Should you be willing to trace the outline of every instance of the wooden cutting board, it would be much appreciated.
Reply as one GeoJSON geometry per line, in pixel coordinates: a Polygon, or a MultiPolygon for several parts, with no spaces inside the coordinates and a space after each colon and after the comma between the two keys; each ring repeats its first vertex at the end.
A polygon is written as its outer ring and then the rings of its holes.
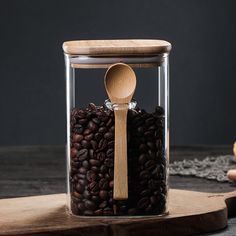
{"type": "Polygon", "coordinates": [[[152,217],[124,217],[112,217],[108,218],[102,217],[97,218],[87,217],[77,217],[71,216],[66,213],[66,194],[47,195],[41,196],[4,199],[0,200],[0,235],[75,235],[84,236],[89,235],[104,236],[108,235],[119,236],[126,236],[163,235],[167,236],[180,235],[192,235],[214,231],[226,227],[228,217],[236,213],[236,191],[224,194],[214,194],[172,189],[170,192],[169,215],[162,217],[150,216],[152,217]]]}

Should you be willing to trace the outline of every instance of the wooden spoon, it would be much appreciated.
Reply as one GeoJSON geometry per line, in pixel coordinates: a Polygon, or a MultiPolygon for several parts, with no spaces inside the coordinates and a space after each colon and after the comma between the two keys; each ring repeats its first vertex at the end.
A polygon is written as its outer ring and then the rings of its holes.
{"type": "Polygon", "coordinates": [[[114,185],[113,198],[117,200],[127,199],[128,197],[127,156],[127,121],[128,103],[130,103],[136,87],[136,77],[134,72],[132,68],[126,64],[118,63],[111,66],[107,71],[105,75],[104,81],[106,90],[110,101],[114,104],[115,124],[115,143],[114,166],[114,185]]]}

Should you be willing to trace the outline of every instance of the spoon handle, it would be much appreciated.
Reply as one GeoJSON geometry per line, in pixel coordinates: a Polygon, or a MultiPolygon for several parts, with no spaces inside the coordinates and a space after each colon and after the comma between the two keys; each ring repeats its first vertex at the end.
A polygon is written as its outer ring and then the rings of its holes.
{"type": "Polygon", "coordinates": [[[128,197],[128,184],[127,157],[127,115],[128,109],[126,108],[118,108],[118,107],[114,110],[115,118],[115,145],[114,166],[114,183],[113,198],[117,200],[127,199],[128,197]]]}

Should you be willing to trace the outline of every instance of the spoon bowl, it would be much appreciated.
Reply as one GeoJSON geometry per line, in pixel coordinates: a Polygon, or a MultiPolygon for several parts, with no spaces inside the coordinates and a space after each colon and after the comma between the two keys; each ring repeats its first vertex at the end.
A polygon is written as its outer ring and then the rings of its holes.
{"type": "Polygon", "coordinates": [[[132,68],[129,66],[125,64],[121,63],[117,63],[117,64],[112,65],[107,71],[105,75],[105,87],[108,95],[111,101],[111,102],[118,103],[125,103],[130,102],[135,90],[136,86],[136,76],[132,68]]]}

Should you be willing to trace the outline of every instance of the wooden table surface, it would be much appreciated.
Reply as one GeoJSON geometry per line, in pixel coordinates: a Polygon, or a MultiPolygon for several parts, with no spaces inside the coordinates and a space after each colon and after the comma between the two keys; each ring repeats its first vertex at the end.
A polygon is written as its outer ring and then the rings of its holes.
{"type": "MultiPolygon", "coordinates": [[[[26,146],[22,147],[0,147],[0,198],[7,198],[25,196],[41,195],[57,193],[62,193],[66,191],[66,164],[64,147],[60,146],[26,146]]],[[[170,187],[172,188],[208,192],[229,192],[236,189],[236,185],[225,183],[219,183],[212,181],[189,177],[170,176],[170,187]]],[[[209,155],[231,154],[232,146],[196,146],[194,147],[175,147],[171,148],[171,161],[177,160],[181,160],[185,158],[197,158],[201,159],[209,155]]],[[[232,236],[236,236],[236,218],[229,219],[229,225],[225,230],[215,233],[204,235],[232,236]]]]}

